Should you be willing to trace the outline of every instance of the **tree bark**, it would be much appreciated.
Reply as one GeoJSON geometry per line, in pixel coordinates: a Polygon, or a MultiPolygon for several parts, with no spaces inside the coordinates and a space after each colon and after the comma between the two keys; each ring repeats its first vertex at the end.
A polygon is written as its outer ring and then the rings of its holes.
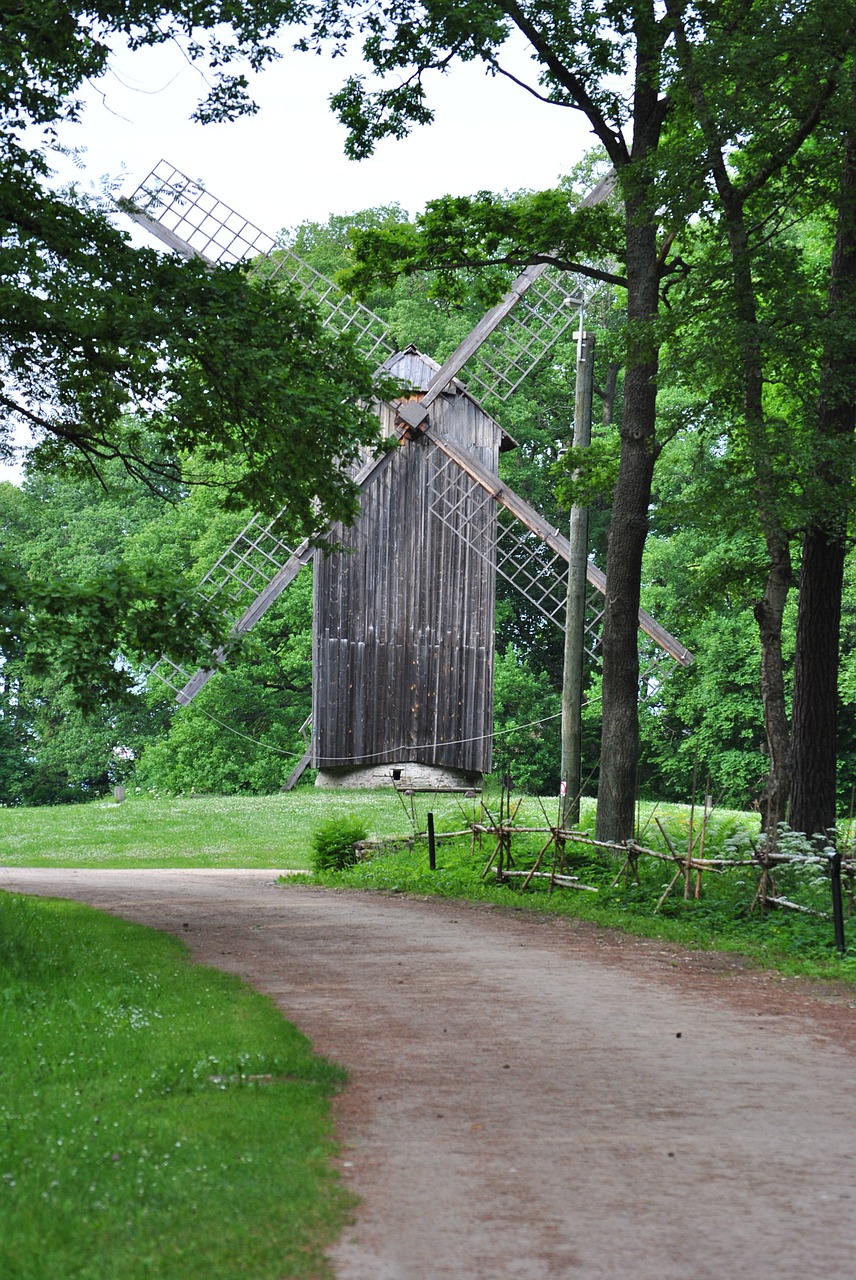
{"type": "Polygon", "coordinates": [[[844,538],[834,530],[810,529],[804,536],[800,582],[794,678],[793,732],[793,781],[789,822],[793,828],[811,835],[825,832],[835,825],[836,805],[838,679],[841,603],[845,551],[844,538]]]}
{"type": "Polygon", "coordinates": [[[614,495],[608,538],[603,636],[602,735],[596,830],[598,839],[619,843],[633,836],[639,744],[638,696],[639,692],[638,624],[642,566],[654,467],[660,449],[656,439],[656,383],[659,355],[653,326],[658,315],[660,270],[649,163],[657,149],[662,127],[662,108],[657,92],[662,36],[651,26],[637,25],[637,66],[634,105],[634,141],[629,169],[624,176],[628,333],[619,472],[614,495]]]}
{"type": "Polygon", "coordinates": [[[639,664],[638,655],[638,611],[640,598],[642,557],[648,529],[648,510],[657,449],[654,433],[654,413],[656,364],[656,360],[627,367],[621,455],[608,538],[607,577],[602,646],[603,670],[602,699],[603,722],[596,833],[599,840],[619,842],[633,837],[639,740],[638,701],[639,664]]]}
{"type": "MultiPolygon", "coordinates": [[[[803,543],[795,660],[793,714],[793,789],[789,825],[810,835],[834,828],[836,816],[837,725],[841,603],[852,462],[852,440],[856,423],[856,334],[856,132],[851,125],[844,148],[836,235],[830,267],[828,321],[817,422],[819,490],[815,507],[822,513],[806,530],[803,543]]],[[[856,64],[851,77],[851,110],[856,116],[856,64]]]]}

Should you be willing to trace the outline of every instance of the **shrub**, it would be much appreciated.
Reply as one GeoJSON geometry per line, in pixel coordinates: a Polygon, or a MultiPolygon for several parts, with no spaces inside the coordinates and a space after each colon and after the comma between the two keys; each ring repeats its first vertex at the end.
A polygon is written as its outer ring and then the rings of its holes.
{"type": "Polygon", "coordinates": [[[311,864],[313,871],[318,872],[342,870],[356,862],[355,844],[368,836],[367,827],[360,818],[349,816],[327,820],[313,834],[311,864]]]}

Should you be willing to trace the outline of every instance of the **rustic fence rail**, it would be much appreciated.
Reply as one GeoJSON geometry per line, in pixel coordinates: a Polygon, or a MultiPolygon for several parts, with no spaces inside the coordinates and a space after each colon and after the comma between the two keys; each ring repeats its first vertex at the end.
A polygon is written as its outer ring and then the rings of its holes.
{"type": "MultiPolygon", "coordinates": [[[[838,858],[849,911],[853,914],[856,895],[856,850],[851,848],[842,855],[829,852],[800,852],[750,839],[748,851],[729,856],[702,853],[705,826],[694,834],[690,830],[687,849],[680,849],[658,819],[654,819],[667,849],[655,849],[634,839],[620,844],[601,841],[582,831],[549,824],[532,826],[515,822],[519,806],[503,803],[501,816],[468,820],[458,829],[434,834],[437,843],[469,838],[472,857],[489,843],[489,853],[481,873],[484,880],[492,874],[499,883],[519,883],[524,890],[535,880],[548,881],[550,893],[557,887],[585,892],[599,892],[596,886],[584,884],[567,864],[568,850],[576,846],[598,851],[620,864],[610,887],[614,888],[622,881],[640,883],[639,863],[650,859],[673,868],[673,874],[653,910],[659,911],[670,894],[681,884],[685,900],[700,898],[704,875],[722,876],[732,872],[752,872],[757,877],[749,911],[779,908],[825,918],[830,914],[791,900],[777,891],[776,874],[785,869],[814,867],[825,874],[830,872],[831,854],[838,858]],[[531,865],[532,848],[526,849],[527,866],[518,868],[514,851],[524,839],[531,845],[534,836],[538,847],[531,865]]],[[[412,836],[362,841],[359,850],[362,857],[393,853],[427,840],[427,833],[415,829],[412,836]]]]}

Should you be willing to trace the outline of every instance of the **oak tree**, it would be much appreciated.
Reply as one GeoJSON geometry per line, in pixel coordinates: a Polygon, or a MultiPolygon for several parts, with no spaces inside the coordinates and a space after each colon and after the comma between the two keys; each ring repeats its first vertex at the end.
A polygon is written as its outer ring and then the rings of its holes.
{"type": "Polygon", "coordinates": [[[735,326],[743,386],[743,423],[751,455],[770,565],[767,587],[756,611],[762,638],[764,706],[773,765],[767,811],[780,817],[787,792],[789,747],[781,660],[781,617],[790,582],[790,543],[776,512],[767,448],[761,335],[752,262],[770,232],[759,199],[788,169],[831,107],[849,50],[853,7],[821,0],[791,8],[769,0],[697,3],[534,3],[383,3],[363,12],[345,0],[332,0],[315,10],[315,28],[305,45],[363,37],[363,55],[381,79],[378,85],[353,76],[332,101],[350,131],[350,154],[367,155],[378,140],[431,119],[426,85],[455,59],[482,61],[491,74],[509,75],[549,107],[580,111],[615,169],[623,219],[607,246],[604,211],[564,208],[557,192],[508,201],[481,194],[470,201],[450,199],[430,204],[417,235],[405,230],[384,245],[367,237],[354,279],[384,263],[392,270],[487,268],[541,261],[603,278],[592,261],[592,250],[611,251],[621,262],[612,279],[626,290],[625,376],[620,458],[609,537],[603,641],[603,734],[598,823],[600,836],[619,840],[631,835],[638,745],[636,615],[654,465],[662,444],[655,426],[659,349],[665,331],[663,303],[688,267],[679,254],[681,237],[698,215],[711,215],[729,249],[732,290],[729,322],[735,326]],[[504,66],[503,42],[514,28],[529,42],[535,70],[527,82],[504,66]]]}
{"type": "MultiPolygon", "coordinates": [[[[299,17],[300,5],[282,0],[3,0],[0,27],[0,453],[9,456],[17,435],[30,431],[29,464],[46,472],[62,469],[97,475],[116,460],[137,480],[167,497],[193,482],[217,486],[228,506],[270,511],[286,508],[285,524],[296,534],[310,533],[329,518],[351,518],[357,499],[346,469],[361,448],[377,442],[377,421],[368,406],[376,387],[371,370],[349,341],[324,330],[315,312],[288,290],[249,281],[241,267],[215,267],[135,247],[110,217],[110,205],[52,185],[51,155],[60,125],[79,119],[81,86],[108,67],[111,39],[121,35],[132,49],[178,39],[190,58],[208,67],[212,89],[195,113],[202,122],[252,112],[245,67],[257,69],[278,56],[272,39],[281,26],[299,17]]],[[[120,643],[157,650],[167,638],[176,654],[192,662],[223,630],[213,611],[199,607],[153,565],[144,572],[118,574],[112,581],[29,580],[11,565],[2,577],[3,645],[44,650],[45,660],[72,662],[81,691],[86,687],[84,654],[72,657],[74,631],[98,644],[105,676],[120,643]],[[67,614],[70,620],[63,643],[48,622],[67,614]]]]}

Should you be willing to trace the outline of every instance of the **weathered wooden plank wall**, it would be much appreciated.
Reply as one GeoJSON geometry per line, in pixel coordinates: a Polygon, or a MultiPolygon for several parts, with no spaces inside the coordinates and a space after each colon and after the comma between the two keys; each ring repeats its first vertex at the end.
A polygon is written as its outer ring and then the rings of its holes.
{"type": "MultiPolygon", "coordinates": [[[[490,771],[493,686],[495,575],[491,554],[484,558],[429,511],[432,480],[445,458],[425,437],[403,442],[378,482],[365,493],[360,520],[350,529],[337,528],[332,535],[350,550],[316,560],[315,596],[313,743],[315,766],[330,769],[411,761],[479,773],[490,771]]],[[[487,467],[496,472],[502,431],[459,386],[433,405],[434,427],[470,450],[487,467]]],[[[495,511],[478,486],[462,472],[457,480],[457,522],[470,521],[471,531],[488,549],[493,547],[495,511]]],[[[393,372],[414,386],[426,386],[436,366],[412,351],[399,355],[393,372]]],[[[394,419],[389,409],[383,409],[385,431],[392,433],[394,419]]]]}

